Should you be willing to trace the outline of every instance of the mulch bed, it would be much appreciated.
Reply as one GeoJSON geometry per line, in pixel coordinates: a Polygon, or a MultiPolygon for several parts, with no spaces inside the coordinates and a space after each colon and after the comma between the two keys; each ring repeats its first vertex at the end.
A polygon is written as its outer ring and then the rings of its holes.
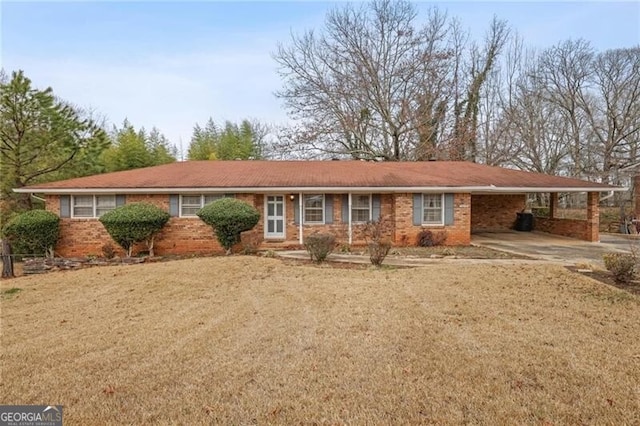
{"type": "Polygon", "coordinates": [[[590,272],[583,271],[579,271],[577,267],[573,266],[567,266],[566,268],[571,271],[596,280],[608,285],[610,285],[633,294],[640,295],[640,281],[636,280],[632,281],[628,283],[620,283],[615,281],[612,274],[608,271],[600,270],[593,270],[590,272]]]}

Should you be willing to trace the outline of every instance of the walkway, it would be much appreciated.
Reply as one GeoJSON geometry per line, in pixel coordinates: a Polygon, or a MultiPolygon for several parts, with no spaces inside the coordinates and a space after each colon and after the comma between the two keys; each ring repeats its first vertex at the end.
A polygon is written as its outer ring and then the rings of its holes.
{"type": "MultiPolygon", "coordinates": [[[[481,233],[472,235],[472,244],[500,251],[527,256],[531,259],[459,259],[454,257],[434,258],[424,258],[388,255],[383,265],[392,266],[408,266],[412,267],[446,263],[465,264],[480,264],[484,263],[496,265],[528,264],[546,262],[566,265],[591,265],[604,268],[602,257],[606,252],[618,252],[629,253],[634,246],[640,253],[640,241],[638,237],[615,234],[601,234],[601,243],[594,243],[538,232],[521,232],[512,231],[495,233],[481,233]]],[[[328,261],[361,264],[370,264],[369,256],[365,255],[331,253],[328,257],[328,261]]],[[[303,260],[310,260],[307,252],[303,250],[294,251],[276,251],[277,255],[284,258],[303,260]]]]}

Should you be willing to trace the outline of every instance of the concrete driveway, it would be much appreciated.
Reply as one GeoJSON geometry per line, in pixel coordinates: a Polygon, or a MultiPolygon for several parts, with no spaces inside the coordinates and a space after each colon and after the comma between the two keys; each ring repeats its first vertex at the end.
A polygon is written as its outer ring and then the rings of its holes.
{"type": "Polygon", "coordinates": [[[593,243],[554,235],[540,232],[524,232],[511,231],[495,233],[480,233],[472,235],[472,244],[498,250],[525,255],[533,258],[571,265],[583,263],[604,267],[602,257],[605,252],[623,252],[630,253],[633,247],[637,248],[640,253],[640,239],[636,236],[625,236],[621,234],[600,234],[600,243],[593,243]]]}

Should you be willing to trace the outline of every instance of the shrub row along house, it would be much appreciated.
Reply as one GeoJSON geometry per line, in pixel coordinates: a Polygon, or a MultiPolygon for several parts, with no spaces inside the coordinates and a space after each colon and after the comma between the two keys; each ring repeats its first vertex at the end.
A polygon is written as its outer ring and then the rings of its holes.
{"type": "Polygon", "coordinates": [[[222,197],[235,197],[256,207],[263,214],[256,228],[264,237],[263,249],[303,245],[306,236],[317,231],[332,232],[342,244],[363,244],[362,223],[384,217],[388,224],[388,237],[394,245],[414,245],[418,233],[424,229],[446,232],[448,245],[468,245],[473,232],[502,231],[512,229],[517,213],[525,208],[528,193],[550,193],[550,218],[536,219],[536,229],[590,241],[598,241],[598,202],[600,193],[623,189],[597,183],[463,162],[275,161],[189,161],[133,170],[103,174],[35,185],[14,190],[45,196],[46,209],[61,216],[61,235],[55,251],[60,256],[77,256],[100,253],[102,246],[111,239],[97,218],[106,212],[126,203],[149,202],[169,212],[172,217],[156,239],[156,254],[174,254],[207,253],[222,251],[211,229],[195,215],[206,204],[222,197]],[[559,219],[554,217],[559,193],[587,192],[586,220],[559,219]]]}

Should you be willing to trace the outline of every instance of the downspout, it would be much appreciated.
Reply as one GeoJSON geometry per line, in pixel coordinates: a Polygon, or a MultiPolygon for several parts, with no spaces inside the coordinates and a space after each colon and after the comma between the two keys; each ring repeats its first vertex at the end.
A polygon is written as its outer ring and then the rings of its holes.
{"type": "Polygon", "coordinates": [[[303,246],[303,199],[302,201],[303,194],[299,192],[298,196],[299,210],[299,244],[303,246]]]}
{"type": "Polygon", "coordinates": [[[614,191],[609,191],[609,194],[605,196],[600,198],[599,201],[603,201],[612,197],[615,193],[614,191]]]}
{"type": "Polygon", "coordinates": [[[43,198],[41,198],[37,196],[34,194],[30,194],[31,197],[35,199],[44,203],[47,201],[43,198]]]}
{"type": "Polygon", "coordinates": [[[353,244],[352,243],[352,194],[350,191],[348,194],[348,231],[349,245],[353,244]]]}

